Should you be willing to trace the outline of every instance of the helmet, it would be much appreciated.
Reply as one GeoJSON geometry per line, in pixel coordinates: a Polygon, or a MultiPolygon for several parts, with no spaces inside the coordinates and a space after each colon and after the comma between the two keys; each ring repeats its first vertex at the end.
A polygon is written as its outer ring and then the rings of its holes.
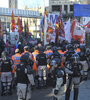
{"type": "Polygon", "coordinates": [[[51,46],[47,46],[46,48],[47,50],[51,49],[51,46]]]}
{"type": "Polygon", "coordinates": [[[52,48],[53,52],[57,51],[57,47],[55,46],[52,48]]]}
{"type": "Polygon", "coordinates": [[[44,47],[42,45],[39,49],[39,52],[42,53],[44,52],[44,47]]]}
{"type": "Polygon", "coordinates": [[[74,48],[71,48],[67,51],[69,51],[69,53],[74,53],[74,48]]]}
{"type": "Polygon", "coordinates": [[[34,49],[37,50],[38,50],[38,46],[35,46],[34,49]]]}
{"type": "Polygon", "coordinates": [[[1,56],[3,60],[7,60],[9,57],[9,55],[7,51],[3,51],[1,55],[1,56]]]}
{"type": "Polygon", "coordinates": [[[56,65],[56,61],[54,60],[52,60],[50,64],[51,66],[56,65]]]}
{"type": "Polygon", "coordinates": [[[21,43],[22,42],[17,43],[20,45],[21,43]]]}
{"type": "Polygon", "coordinates": [[[86,50],[85,46],[81,45],[83,46],[80,46],[80,50],[84,52],[86,51],[86,50]]]}
{"type": "Polygon", "coordinates": [[[90,49],[88,47],[86,50],[86,54],[90,55],[88,54],[90,54],[90,49]]]}
{"type": "Polygon", "coordinates": [[[29,55],[24,54],[24,55],[21,56],[20,61],[26,64],[28,64],[30,60],[30,59],[29,55]]]}
{"type": "Polygon", "coordinates": [[[84,57],[85,53],[84,52],[80,52],[79,55],[80,57],[84,57]]]}
{"type": "Polygon", "coordinates": [[[59,66],[61,66],[61,59],[59,58],[55,58],[56,64],[59,66]]]}
{"type": "Polygon", "coordinates": [[[79,55],[77,54],[73,54],[71,58],[74,63],[78,63],[79,59],[79,55]]]}
{"type": "Polygon", "coordinates": [[[74,44],[75,42],[74,38],[73,40],[72,38],[71,43],[74,44]]]}
{"type": "Polygon", "coordinates": [[[68,44],[67,47],[68,51],[70,48],[73,48],[72,44],[68,44]]]}
{"type": "Polygon", "coordinates": [[[17,49],[16,48],[15,53],[19,53],[19,49],[17,49]]]}
{"type": "Polygon", "coordinates": [[[60,49],[64,52],[66,50],[66,46],[64,44],[63,47],[60,49]]]}
{"type": "Polygon", "coordinates": [[[61,60],[58,58],[56,58],[52,60],[50,65],[52,66],[55,65],[60,66],[61,64],[61,60]]]}
{"type": "Polygon", "coordinates": [[[24,50],[26,51],[30,48],[28,46],[24,46],[24,50]]]}

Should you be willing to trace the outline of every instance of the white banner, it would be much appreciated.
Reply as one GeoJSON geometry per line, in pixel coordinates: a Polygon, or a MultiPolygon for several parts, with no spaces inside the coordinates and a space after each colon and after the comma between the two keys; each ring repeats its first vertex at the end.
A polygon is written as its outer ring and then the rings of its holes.
{"type": "Polygon", "coordinates": [[[64,28],[65,34],[65,38],[70,44],[71,40],[71,36],[70,31],[71,26],[70,19],[68,21],[64,23],[64,28]]]}

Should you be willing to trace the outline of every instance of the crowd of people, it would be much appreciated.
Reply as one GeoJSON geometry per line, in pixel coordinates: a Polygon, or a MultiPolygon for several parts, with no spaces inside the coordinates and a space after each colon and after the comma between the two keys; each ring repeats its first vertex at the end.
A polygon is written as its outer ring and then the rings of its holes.
{"type": "Polygon", "coordinates": [[[87,80],[88,76],[88,72],[90,65],[90,49],[85,47],[84,45],[80,45],[80,42],[78,41],[72,40],[71,43],[66,42],[68,41],[63,41],[60,43],[54,44],[56,43],[51,43],[47,45],[44,46],[41,42],[34,46],[31,46],[33,45],[27,43],[25,45],[20,42],[16,45],[15,54],[11,55],[12,54],[9,54],[8,50],[5,46],[4,41],[2,44],[0,48],[1,49],[3,48],[2,52],[0,49],[0,54],[1,54],[0,58],[1,86],[1,94],[2,96],[6,95],[10,95],[13,93],[13,89],[17,88],[17,92],[18,100],[31,100],[31,90],[34,88],[38,88],[38,89],[46,87],[46,88],[51,87],[53,88],[53,100],[62,100],[62,97],[65,91],[65,100],[70,100],[70,94],[72,87],[73,84],[74,86],[74,93],[73,100],[78,100],[78,98],[79,86],[81,82],[87,80]],[[66,92],[65,89],[65,84],[67,87],[66,92]]]}

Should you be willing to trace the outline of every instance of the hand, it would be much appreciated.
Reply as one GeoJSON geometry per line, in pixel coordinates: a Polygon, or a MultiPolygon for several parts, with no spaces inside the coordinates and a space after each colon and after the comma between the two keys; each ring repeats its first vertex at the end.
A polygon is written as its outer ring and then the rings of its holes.
{"type": "Polygon", "coordinates": [[[31,90],[33,91],[35,89],[35,85],[31,85],[31,90]]]}

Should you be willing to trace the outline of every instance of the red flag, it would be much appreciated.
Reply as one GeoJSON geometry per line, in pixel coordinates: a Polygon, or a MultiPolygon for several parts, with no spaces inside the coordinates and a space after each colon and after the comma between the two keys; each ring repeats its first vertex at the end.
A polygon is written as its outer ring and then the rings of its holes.
{"type": "Polygon", "coordinates": [[[15,29],[15,23],[14,14],[12,10],[12,12],[11,23],[11,29],[13,33],[15,29]]]}
{"type": "Polygon", "coordinates": [[[57,19],[55,29],[56,36],[55,43],[59,42],[58,41],[59,31],[59,18],[57,16],[57,19]]]}
{"type": "Polygon", "coordinates": [[[19,34],[21,34],[22,28],[21,27],[21,23],[20,16],[18,16],[17,24],[18,26],[18,30],[19,34]]]}
{"type": "Polygon", "coordinates": [[[60,28],[61,32],[60,30],[60,36],[64,38],[65,38],[65,34],[64,27],[62,20],[60,20],[60,28]]]}
{"type": "Polygon", "coordinates": [[[60,6],[59,19],[58,17],[59,23],[58,21],[59,25],[59,34],[61,38],[61,39],[65,39],[65,34],[64,27],[62,19],[61,7],[60,6]]]}
{"type": "Polygon", "coordinates": [[[82,43],[83,43],[85,39],[85,32],[81,27],[80,23],[79,22],[74,20],[72,23],[70,31],[71,37],[71,39],[78,40],[79,38],[81,44],[82,43]]]}

